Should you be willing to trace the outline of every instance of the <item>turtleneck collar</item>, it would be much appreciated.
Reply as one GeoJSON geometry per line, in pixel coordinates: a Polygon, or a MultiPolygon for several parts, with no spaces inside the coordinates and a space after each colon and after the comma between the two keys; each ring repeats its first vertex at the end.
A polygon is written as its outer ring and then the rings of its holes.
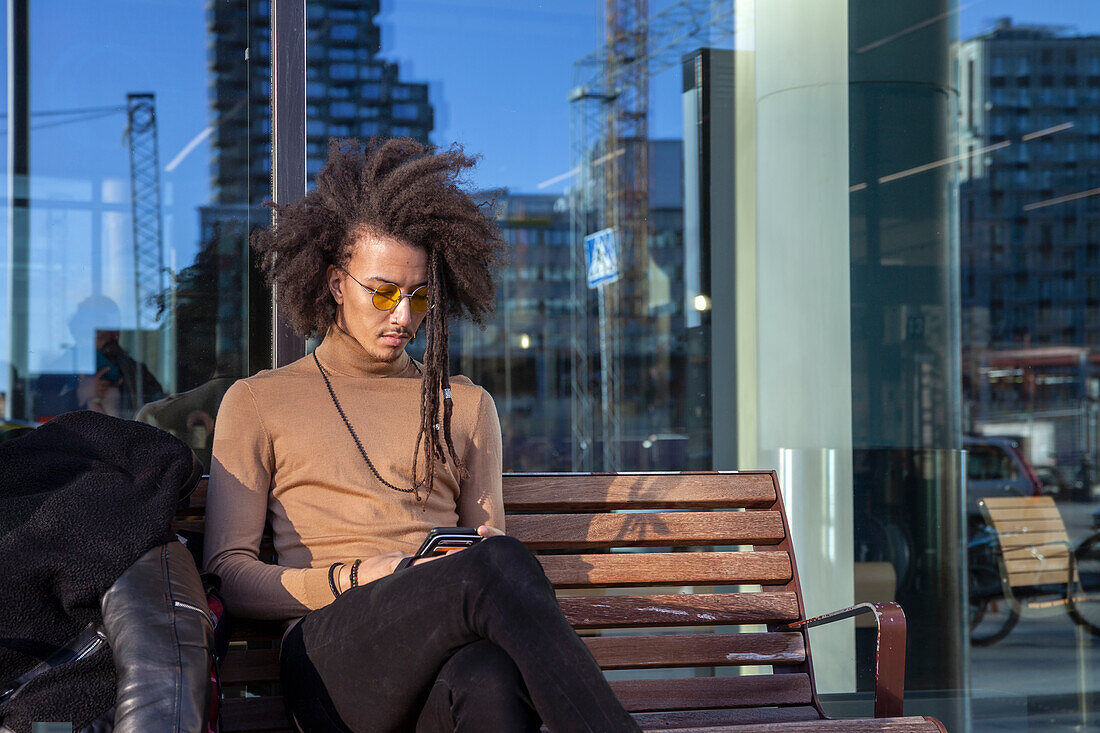
{"type": "Polygon", "coordinates": [[[399,358],[390,364],[373,360],[359,342],[334,323],[329,329],[322,342],[315,350],[318,358],[325,370],[331,373],[346,376],[378,376],[382,377],[405,376],[417,376],[417,372],[412,359],[403,351],[399,358]]]}

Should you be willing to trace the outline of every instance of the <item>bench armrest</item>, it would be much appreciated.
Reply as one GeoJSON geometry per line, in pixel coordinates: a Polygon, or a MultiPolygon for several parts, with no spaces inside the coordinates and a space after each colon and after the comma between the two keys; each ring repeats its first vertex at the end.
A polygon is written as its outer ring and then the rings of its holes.
{"type": "Polygon", "coordinates": [[[875,614],[877,628],[875,662],[875,691],[874,714],[876,718],[901,717],[903,712],[906,630],[906,623],[904,613],[900,605],[894,602],[868,602],[812,618],[787,624],[784,629],[795,630],[817,626],[854,617],[864,613],[875,614]]]}

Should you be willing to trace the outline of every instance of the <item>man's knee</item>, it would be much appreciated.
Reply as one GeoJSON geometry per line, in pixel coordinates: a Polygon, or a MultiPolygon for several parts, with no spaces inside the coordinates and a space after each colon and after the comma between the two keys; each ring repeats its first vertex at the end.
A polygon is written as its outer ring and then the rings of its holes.
{"type": "Polygon", "coordinates": [[[504,573],[507,577],[514,578],[517,574],[530,573],[542,574],[542,569],[538,561],[522,542],[515,538],[508,536],[495,536],[487,539],[471,548],[472,556],[489,569],[504,573]]]}
{"type": "Polygon", "coordinates": [[[437,678],[447,684],[455,698],[463,697],[468,701],[480,701],[498,703],[502,699],[524,689],[521,675],[511,657],[498,646],[488,641],[479,641],[462,647],[447,661],[437,678]]]}
{"type": "Polygon", "coordinates": [[[471,590],[488,591],[495,596],[502,593],[506,596],[520,597],[529,602],[541,600],[554,600],[554,591],[539,562],[531,552],[517,539],[505,536],[497,536],[489,538],[453,556],[459,562],[453,567],[469,585],[471,590]]]}

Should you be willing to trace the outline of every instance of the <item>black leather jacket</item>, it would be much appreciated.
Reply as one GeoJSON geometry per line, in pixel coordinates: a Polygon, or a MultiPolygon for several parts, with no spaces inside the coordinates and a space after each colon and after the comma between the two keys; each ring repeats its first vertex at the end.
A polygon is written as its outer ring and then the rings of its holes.
{"type": "MultiPolygon", "coordinates": [[[[213,649],[213,624],[202,585],[191,554],[180,542],[171,542],[151,549],[130,566],[102,597],[103,633],[114,659],[118,681],[116,705],[80,733],[202,733],[206,732],[211,692],[210,674],[213,649]]],[[[24,733],[1,726],[0,733],[24,733]]],[[[108,653],[106,647],[95,653],[108,653]]]]}

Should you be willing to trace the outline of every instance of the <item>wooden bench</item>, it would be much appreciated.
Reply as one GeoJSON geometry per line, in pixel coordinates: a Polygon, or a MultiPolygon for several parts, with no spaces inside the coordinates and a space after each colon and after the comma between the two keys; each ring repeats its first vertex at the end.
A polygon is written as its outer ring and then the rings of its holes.
{"type": "Polygon", "coordinates": [[[1037,497],[990,497],[980,500],[979,506],[988,524],[997,533],[1002,571],[1006,588],[1011,597],[1013,589],[1058,585],[1068,587],[1074,580],[1072,549],[1063,519],[1052,497],[1041,496],[1037,497]]]}
{"type": "Polygon", "coordinates": [[[1005,619],[1003,631],[996,639],[1006,636],[1021,615],[1042,616],[1065,611],[1073,621],[1095,635],[1100,635],[1100,630],[1093,612],[1082,613],[1077,606],[1085,601],[1094,602],[1095,588],[1090,588],[1087,594],[1082,588],[1075,552],[1060,511],[1053,498],[1049,496],[989,497],[980,500],[979,506],[987,524],[996,535],[998,548],[997,561],[1004,599],[1010,606],[1012,614],[1005,619]]]}
{"type": "MultiPolygon", "coordinates": [[[[559,593],[560,606],[609,677],[616,694],[646,730],[831,731],[946,731],[937,720],[903,716],[905,618],[897,604],[865,604],[817,619],[806,619],[788,528],[774,472],[664,474],[516,474],[503,477],[508,532],[535,551],[559,593]],[[862,613],[871,612],[879,624],[874,720],[828,720],[815,690],[807,628],[862,613]]],[[[237,621],[232,648],[221,671],[225,694],[222,710],[225,731],[290,731],[278,692],[277,646],[282,625],[237,621]]],[[[200,528],[205,498],[204,482],[179,526],[200,528]]]]}

